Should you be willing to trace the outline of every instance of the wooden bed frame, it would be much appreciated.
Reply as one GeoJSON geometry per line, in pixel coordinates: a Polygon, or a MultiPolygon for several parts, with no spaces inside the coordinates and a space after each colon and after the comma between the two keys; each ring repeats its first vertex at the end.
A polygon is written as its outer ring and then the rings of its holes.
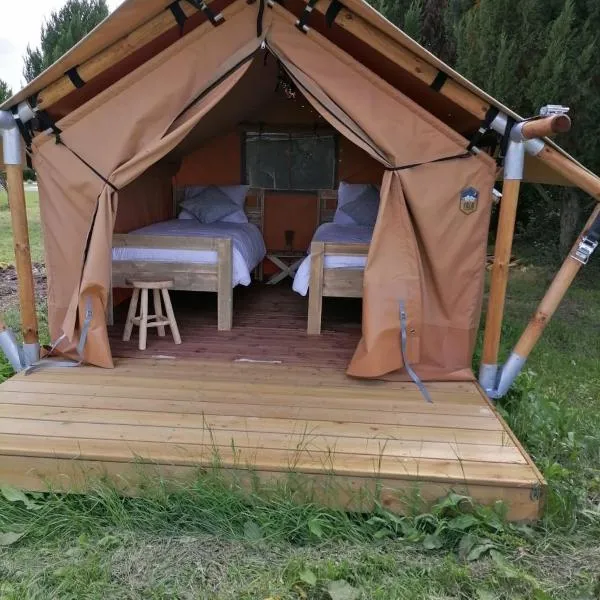
{"type": "MultiPolygon", "coordinates": [[[[323,297],[350,297],[361,298],[363,294],[363,279],[364,269],[333,269],[325,268],[325,255],[345,255],[368,256],[369,244],[349,243],[342,243],[312,242],[310,251],[311,263],[309,290],[307,333],[312,336],[321,334],[322,309],[323,297]]],[[[337,190],[319,190],[319,225],[333,220],[337,204],[337,190]]]]}
{"type": "MultiPolygon", "coordinates": [[[[232,277],[232,240],[228,238],[163,236],[120,234],[113,234],[113,248],[127,247],[182,250],[217,251],[217,264],[181,262],[139,261],[112,261],[112,288],[130,288],[128,281],[135,279],[173,279],[173,290],[211,292],[218,293],[218,331],[229,331],[232,327],[233,298],[232,277]]],[[[250,189],[247,194],[247,198],[256,198],[256,202],[245,207],[249,222],[255,224],[262,232],[264,216],[264,190],[250,189]]],[[[182,197],[183,189],[176,189],[173,196],[174,214],[177,215],[177,207],[182,197]]],[[[108,321],[112,323],[112,314],[108,314],[108,321]]],[[[112,310],[112,297],[108,306],[112,310]]]]}
{"type": "Polygon", "coordinates": [[[363,294],[363,281],[364,269],[336,268],[325,268],[325,255],[345,255],[368,256],[369,244],[312,242],[310,251],[311,263],[309,289],[308,318],[307,331],[308,335],[317,335],[321,333],[321,326],[323,297],[347,297],[361,298],[363,294]]]}

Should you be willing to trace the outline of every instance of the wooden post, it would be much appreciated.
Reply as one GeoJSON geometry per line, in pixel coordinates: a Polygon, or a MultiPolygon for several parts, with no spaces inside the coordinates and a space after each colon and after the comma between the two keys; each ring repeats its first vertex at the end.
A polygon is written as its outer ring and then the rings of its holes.
{"type": "Polygon", "coordinates": [[[14,241],[15,261],[17,275],[21,317],[23,336],[25,344],[38,344],[38,326],[35,301],[34,283],[30,250],[28,227],[22,165],[7,164],[6,168],[8,195],[14,241]]]}
{"type": "Polygon", "coordinates": [[[231,238],[223,238],[217,240],[218,265],[217,280],[218,310],[218,331],[230,331],[232,327],[233,295],[233,259],[232,255],[233,247],[231,238]]]}
{"type": "Polygon", "coordinates": [[[324,271],[325,251],[325,242],[312,242],[310,252],[311,266],[310,271],[309,294],[308,310],[307,335],[317,335],[321,334],[324,271]]]}
{"type": "MultiPolygon", "coordinates": [[[[581,239],[580,235],[572,249],[538,307],[533,317],[515,347],[514,352],[522,359],[526,359],[541,336],[545,328],[559,306],[566,293],[583,264],[572,257],[578,246],[581,239]]],[[[600,203],[595,208],[584,229],[584,234],[600,215],[600,203]]]]}
{"type": "Polygon", "coordinates": [[[492,365],[497,364],[500,345],[501,333],[510,262],[520,187],[520,180],[504,180],[503,194],[501,202],[491,280],[484,336],[482,359],[483,364],[492,365]]]}

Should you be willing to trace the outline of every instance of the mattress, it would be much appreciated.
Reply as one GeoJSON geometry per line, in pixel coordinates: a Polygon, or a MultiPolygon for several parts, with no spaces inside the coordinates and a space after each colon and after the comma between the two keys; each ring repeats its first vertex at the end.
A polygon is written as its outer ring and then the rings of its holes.
{"type": "MultiPolygon", "coordinates": [[[[373,227],[342,225],[332,223],[324,223],[316,230],[312,241],[317,241],[335,243],[353,243],[370,244],[373,232],[373,227]]],[[[367,256],[345,255],[325,255],[324,266],[329,269],[365,269],[367,256]]],[[[300,265],[294,278],[293,287],[294,291],[304,296],[308,293],[310,277],[310,254],[300,265]]]]}
{"type": "MultiPolygon", "coordinates": [[[[129,235],[144,235],[228,238],[232,238],[232,255],[233,259],[232,270],[233,287],[240,285],[248,286],[251,281],[251,273],[265,257],[266,253],[265,245],[259,229],[253,224],[247,223],[241,224],[220,222],[209,225],[205,225],[195,220],[173,220],[161,222],[130,232],[129,235]]],[[[207,250],[157,249],[150,248],[120,247],[113,249],[112,257],[114,261],[182,262],[186,263],[217,264],[217,251],[207,250]]]]}

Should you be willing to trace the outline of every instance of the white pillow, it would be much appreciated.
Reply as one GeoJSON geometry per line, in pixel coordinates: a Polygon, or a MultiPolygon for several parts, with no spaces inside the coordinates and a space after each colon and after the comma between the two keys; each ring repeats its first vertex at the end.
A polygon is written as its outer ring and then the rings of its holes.
{"type": "MultiPolygon", "coordinates": [[[[236,223],[243,224],[249,222],[246,214],[244,208],[247,193],[250,185],[235,185],[233,186],[215,186],[228,195],[231,200],[241,208],[237,211],[219,220],[221,222],[236,223]]],[[[191,198],[203,191],[207,186],[187,186],[184,192],[184,200],[191,198]]],[[[179,218],[185,219],[189,219],[188,215],[181,217],[181,214],[188,211],[182,210],[179,218]]]]}
{"type": "Polygon", "coordinates": [[[343,181],[339,183],[337,208],[333,219],[333,223],[341,225],[357,225],[356,221],[349,215],[341,209],[346,205],[357,200],[360,196],[371,188],[377,189],[377,186],[370,184],[351,184],[343,181]]]}

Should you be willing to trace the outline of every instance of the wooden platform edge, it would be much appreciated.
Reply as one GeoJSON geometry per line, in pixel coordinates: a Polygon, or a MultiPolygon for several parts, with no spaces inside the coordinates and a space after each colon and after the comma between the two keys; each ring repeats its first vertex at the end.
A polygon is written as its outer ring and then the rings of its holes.
{"type": "Polygon", "coordinates": [[[399,514],[405,514],[418,508],[424,511],[451,492],[471,497],[479,504],[492,505],[501,500],[506,506],[506,518],[511,521],[528,522],[540,519],[542,506],[536,491],[537,484],[523,485],[492,484],[418,479],[349,475],[341,475],[325,472],[318,473],[268,470],[238,467],[171,465],[138,461],[124,462],[93,460],[81,458],[59,458],[3,455],[0,461],[0,479],[20,489],[34,492],[89,493],[109,485],[125,496],[136,496],[163,485],[175,487],[188,484],[214,471],[228,482],[237,484],[241,490],[256,490],[257,482],[260,490],[268,491],[270,485],[283,485],[292,492],[296,500],[314,502],[331,508],[360,512],[370,512],[379,504],[386,509],[399,514]]]}
{"type": "MultiPolygon", "coordinates": [[[[505,431],[511,439],[516,447],[524,458],[538,480],[538,485],[537,492],[539,504],[539,516],[541,517],[545,509],[547,500],[548,490],[548,485],[543,475],[531,457],[504,418],[497,409],[494,402],[489,398],[479,383],[480,382],[474,382],[482,397],[502,425],[505,431]]],[[[531,493],[536,493],[534,489],[531,493]]]]}
{"type": "Polygon", "coordinates": [[[282,484],[289,488],[292,482],[297,501],[315,502],[332,508],[362,512],[369,512],[379,504],[388,510],[401,514],[414,510],[417,497],[421,509],[426,510],[451,492],[469,496],[478,504],[492,505],[499,501],[505,504],[509,521],[535,521],[541,517],[543,506],[537,482],[478,482],[430,477],[426,479],[373,474],[342,474],[325,471],[290,470],[245,466],[224,466],[216,463],[191,465],[158,463],[131,456],[131,461],[97,460],[80,457],[63,457],[11,455],[0,455],[0,480],[8,482],[15,487],[31,492],[89,493],[109,484],[124,495],[135,496],[162,484],[177,486],[192,482],[210,472],[217,472],[228,481],[236,481],[244,490],[260,481],[260,486],[282,484]]]}

